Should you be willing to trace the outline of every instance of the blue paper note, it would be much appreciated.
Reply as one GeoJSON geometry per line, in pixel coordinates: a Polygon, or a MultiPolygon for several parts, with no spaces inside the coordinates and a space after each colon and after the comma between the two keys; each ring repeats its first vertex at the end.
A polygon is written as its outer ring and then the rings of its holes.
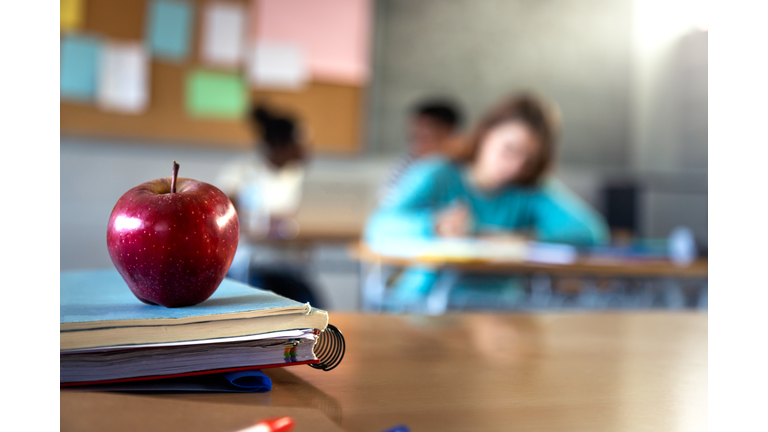
{"type": "Polygon", "coordinates": [[[70,34],[63,37],[61,41],[60,74],[60,98],[81,101],[93,100],[96,96],[99,59],[101,48],[101,41],[94,37],[70,34]]]}
{"type": "Polygon", "coordinates": [[[150,12],[147,38],[149,45],[149,51],[156,57],[177,61],[183,61],[189,56],[193,13],[191,4],[185,1],[173,0],[155,0],[150,5],[150,12]]]}

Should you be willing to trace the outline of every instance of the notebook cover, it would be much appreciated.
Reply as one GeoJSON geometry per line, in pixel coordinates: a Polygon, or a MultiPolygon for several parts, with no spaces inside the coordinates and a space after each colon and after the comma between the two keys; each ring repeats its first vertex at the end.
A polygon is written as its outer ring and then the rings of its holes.
{"type": "Polygon", "coordinates": [[[118,272],[114,269],[102,270],[60,272],[60,326],[73,326],[77,323],[116,322],[121,321],[123,325],[133,322],[145,320],[166,320],[182,322],[193,322],[212,319],[237,318],[237,314],[250,313],[256,311],[271,315],[298,313],[308,314],[310,310],[309,304],[303,304],[278,295],[270,291],[260,289],[226,278],[210,298],[198,305],[179,308],[168,308],[143,303],[136,298],[118,272]]]}

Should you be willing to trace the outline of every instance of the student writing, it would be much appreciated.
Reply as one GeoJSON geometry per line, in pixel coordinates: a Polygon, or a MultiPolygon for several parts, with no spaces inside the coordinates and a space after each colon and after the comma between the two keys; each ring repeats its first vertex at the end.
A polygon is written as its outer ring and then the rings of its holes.
{"type": "MultiPolygon", "coordinates": [[[[389,199],[374,212],[366,226],[365,239],[374,249],[379,242],[391,244],[399,239],[424,239],[440,237],[499,236],[522,233],[538,241],[588,245],[606,243],[609,238],[607,225],[601,216],[550,174],[558,136],[558,116],[554,108],[538,96],[520,94],[508,98],[487,113],[476,127],[462,153],[452,158],[434,157],[415,163],[396,184],[389,199]]],[[[403,274],[396,286],[395,299],[400,302],[417,301],[428,293],[436,278],[436,273],[426,269],[412,269],[403,274]]],[[[521,289],[513,278],[465,274],[457,282],[457,289],[521,289]]]]}

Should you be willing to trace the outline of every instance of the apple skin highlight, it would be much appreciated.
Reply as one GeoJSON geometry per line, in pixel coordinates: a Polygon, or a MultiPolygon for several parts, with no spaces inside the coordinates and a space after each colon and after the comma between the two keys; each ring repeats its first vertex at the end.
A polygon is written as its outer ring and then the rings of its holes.
{"type": "Polygon", "coordinates": [[[111,260],[135,296],[144,303],[173,307],[191,306],[203,302],[213,294],[225,277],[234,257],[239,237],[239,221],[233,205],[224,193],[210,184],[186,178],[176,178],[176,193],[171,193],[172,177],[146,182],[129,190],[117,202],[111,214],[107,230],[107,245],[111,260]]]}

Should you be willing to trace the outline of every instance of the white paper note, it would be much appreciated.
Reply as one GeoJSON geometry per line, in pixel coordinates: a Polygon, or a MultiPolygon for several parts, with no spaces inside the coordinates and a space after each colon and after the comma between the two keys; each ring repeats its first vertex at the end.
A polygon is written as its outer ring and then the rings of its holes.
{"type": "Polygon", "coordinates": [[[250,61],[250,81],[256,87],[284,89],[301,89],[309,79],[309,74],[304,51],[296,45],[270,42],[255,42],[250,61]]]}
{"type": "Polygon", "coordinates": [[[243,59],[245,34],[245,15],[243,6],[238,4],[219,2],[207,3],[204,14],[202,49],[202,60],[213,66],[237,67],[243,59]]]}
{"type": "Polygon", "coordinates": [[[101,55],[101,64],[97,95],[97,100],[100,107],[106,110],[129,113],[140,113],[146,109],[149,101],[149,90],[148,57],[142,43],[107,43],[101,55]]]}

